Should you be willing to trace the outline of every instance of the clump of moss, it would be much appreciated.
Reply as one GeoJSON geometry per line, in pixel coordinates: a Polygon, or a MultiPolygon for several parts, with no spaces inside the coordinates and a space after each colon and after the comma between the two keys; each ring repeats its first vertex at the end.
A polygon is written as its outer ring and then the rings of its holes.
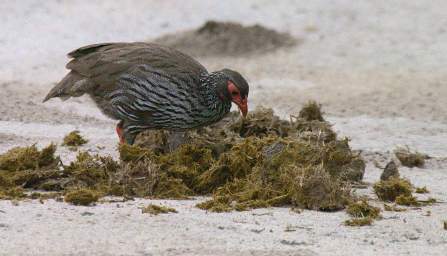
{"type": "Polygon", "coordinates": [[[230,197],[226,196],[218,196],[211,199],[213,200],[208,200],[197,204],[196,207],[201,208],[199,209],[207,210],[213,212],[228,212],[234,210],[234,209],[231,205],[232,202],[230,197]]]}
{"type": "Polygon", "coordinates": [[[54,155],[56,148],[55,144],[51,144],[41,150],[40,150],[34,145],[27,147],[16,147],[11,149],[5,153],[0,156],[0,170],[15,171],[30,169],[38,169],[50,167],[57,165],[59,160],[54,155]]]}
{"type": "MultiPolygon", "coordinates": [[[[170,152],[169,147],[169,141],[171,133],[169,131],[159,130],[148,130],[142,132],[136,136],[134,146],[148,150],[148,149],[157,154],[162,153],[166,153],[170,152]]],[[[120,150],[130,150],[125,145],[121,145],[120,150]]]]}
{"type": "Polygon", "coordinates": [[[7,200],[14,200],[26,198],[27,195],[25,194],[23,189],[19,187],[13,187],[9,188],[0,190],[0,199],[7,200]]]}
{"type": "Polygon", "coordinates": [[[374,184],[374,190],[379,199],[386,201],[394,202],[398,196],[411,196],[412,188],[412,187],[411,183],[407,180],[399,178],[395,178],[393,177],[388,180],[377,182],[379,183],[374,184]]]}
{"type": "Polygon", "coordinates": [[[412,195],[398,195],[395,200],[396,204],[400,205],[411,206],[418,206],[422,205],[418,202],[417,198],[412,195]]]}
{"type": "Polygon", "coordinates": [[[422,187],[418,187],[415,189],[415,193],[423,194],[425,193],[429,193],[429,191],[426,186],[422,187]]]}
{"type": "Polygon", "coordinates": [[[362,201],[351,202],[347,207],[346,211],[349,215],[353,217],[352,219],[348,220],[345,221],[345,225],[350,226],[359,226],[370,225],[372,224],[374,219],[382,218],[381,217],[380,212],[380,208],[372,206],[365,200],[360,200],[362,201]]]}
{"type": "Polygon", "coordinates": [[[124,162],[137,161],[142,160],[152,154],[152,151],[148,149],[137,146],[126,144],[128,143],[124,143],[120,144],[118,149],[119,151],[120,159],[124,162]]]}
{"type": "Polygon", "coordinates": [[[427,155],[417,152],[412,152],[408,147],[404,148],[400,147],[401,148],[397,148],[394,152],[397,158],[398,158],[402,165],[412,168],[413,167],[418,167],[422,168],[424,166],[427,155]]]}
{"type": "MultiPolygon", "coordinates": [[[[241,119],[237,113],[232,113],[216,124],[190,132],[147,131],[138,135],[136,139],[136,145],[123,144],[119,146],[120,162],[115,161],[111,158],[80,152],[75,161],[67,165],[53,165],[58,168],[41,168],[43,162],[52,163],[56,160],[52,154],[47,154],[46,160],[31,164],[33,169],[26,169],[6,175],[0,175],[0,183],[10,187],[37,188],[69,194],[74,191],[85,190],[92,192],[97,196],[110,195],[129,197],[140,197],[184,199],[194,195],[213,195],[211,200],[197,205],[201,208],[217,212],[235,210],[241,211],[255,208],[275,206],[287,206],[328,211],[343,209],[351,199],[350,183],[361,181],[366,165],[359,155],[351,151],[348,139],[338,140],[330,124],[323,120],[319,104],[311,101],[298,117],[294,117],[289,121],[279,119],[271,109],[258,109],[250,113],[246,119],[241,119]]],[[[55,153],[49,148],[41,152],[55,153]]]]}
{"type": "Polygon", "coordinates": [[[153,215],[163,214],[170,213],[177,213],[177,210],[173,208],[169,207],[156,205],[152,204],[149,204],[149,205],[145,207],[142,209],[142,213],[145,213],[153,215]]]}
{"type": "Polygon", "coordinates": [[[246,118],[241,118],[231,125],[230,129],[234,132],[245,138],[251,136],[262,137],[272,135],[276,135],[282,137],[287,136],[291,126],[289,122],[282,120],[277,116],[274,113],[272,109],[261,107],[257,107],[256,110],[249,113],[246,118]]]}
{"type": "Polygon", "coordinates": [[[343,223],[347,226],[368,226],[372,224],[374,220],[373,219],[369,217],[364,217],[366,218],[356,218],[347,220],[343,223]]]}
{"type": "Polygon", "coordinates": [[[257,168],[250,174],[246,177],[241,179],[236,179],[218,188],[214,194],[212,199],[198,205],[199,208],[217,212],[233,210],[246,210],[254,208],[290,205],[308,209],[330,211],[342,209],[347,203],[350,197],[350,188],[339,180],[331,177],[324,169],[318,168],[306,168],[290,167],[281,169],[277,172],[273,171],[267,173],[262,168],[257,168]]]}
{"type": "Polygon", "coordinates": [[[171,176],[159,169],[159,167],[150,160],[147,159],[136,163],[126,163],[112,178],[112,184],[110,193],[114,195],[125,196],[130,196],[173,199],[185,199],[192,194],[191,190],[184,184],[182,180],[171,176]]]}
{"type": "Polygon", "coordinates": [[[290,195],[293,206],[294,205],[308,209],[330,211],[342,209],[346,205],[350,198],[350,188],[335,178],[332,178],[329,173],[320,167],[314,168],[306,168],[297,176],[293,179],[290,189],[290,195]]]}
{"type": "MultiPolygon", "coordinates": [[[[69,166],[65,166],[63,172],[65,176],[69,177],[69,181],[67,182],[66,187],[78,187],[99,188],[102,186],[104,186],[109,175],[106,169],[108,167],[106,163],[107,158],[92,155],[87,152],[80,152],[77,156],[75,161],[71,162],[69,166]]],[[[115,168],[117,166],[112,166],[115,168]]]]}
{"type": "Polygon", "coordinates": [[[34,145],[27,147],[17,147],[10,150],[0,156],[0,199],[13,199],[15,200],[28,197],[23,188],[29,188],[40,189],[40,185],[47,180],[55,177],[59,177],[60,171],[57,169],[59,165],[59,158],[54,155],[56,148],[55,144],[51,144],[41,150],[40,150],[34,145]]]}
{"type": "Polygon", "coordinates": [[[88,206],[98,201],[99,197],[98,193],[96,191],[88,189],[82,188],[81,189],[77,189],[69,192],[65,194],[64,198],[65,202],[70,203],[74,205],[79,205],[88,206]]]}
{"type": "Polygon", "coordinates": [[[83,145],[87,143],[88,141],[81,136],[79,131],[77,130],[71,132],[64,137],[62,145],[65,146],[75,147],[83,145]]]}
{"type": "Polygon", "coordinates": [[[380,208],[372,206],[365,200],[361,200],[361,201],[354,202],[349,204],[346,210],[347,213],[353,217],[357,218],[370,217],[373,219],[376,219],[380,217],[380,208]]]}
{"type": "Polygon", "coordinates": [[[319,121],[323,122],[325,121],[322,114],[321,109],[321,105],[314,101],[310,101],[305,105],[303,107],[299,113],[299,117],[305,120],[306,121],[319,121]]]}

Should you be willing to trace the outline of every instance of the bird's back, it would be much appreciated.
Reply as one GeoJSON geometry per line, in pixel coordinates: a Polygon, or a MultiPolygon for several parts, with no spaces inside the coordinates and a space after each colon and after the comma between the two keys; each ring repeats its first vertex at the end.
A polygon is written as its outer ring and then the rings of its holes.
{"type": "Polygon", "coordinates": [[[105,114],[112,118],[121,120],[125,118],[124,113],[119,113],[119,109],[113,103],[119,103],[116,97],[111,99],[113,95],[117,96],[120,92],[128,95],[118,99],[131,101],[136,99],[132,93],[132,89],[144,86],[144,93],[153,93],[153,95],[144,95],[146,103],[153,106],[158,105],[160,111],[169,106],[161,106],[160,103],[172,104],[175,99],[181,100],[185,98],[191,102],[191,98],[198,98],[200,80],[200,76],[207,73],[206,69],[199,63],[189,56],[174,49],[155,44],[135,42],[137,43],[106,43],[90,45],[72,51],[68,55],[72,59],[66,66],[70,71],[48,94],[44,101],[54,97],[68,98],[81,96],[85,93],[89,94],[105,114]],[[164,97],[172,98],[171,102],[163,101],[164,97]],[[133,83],[128,79],[133,79],[133,83]]]}

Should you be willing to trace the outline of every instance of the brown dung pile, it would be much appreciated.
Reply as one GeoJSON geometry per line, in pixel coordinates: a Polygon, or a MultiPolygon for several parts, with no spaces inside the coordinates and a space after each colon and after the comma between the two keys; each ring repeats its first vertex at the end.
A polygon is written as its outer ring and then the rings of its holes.
{"type": "Polygon", "coordinates": [[[0,157],[0,198],[26,198],[23,189],[35,189],[58,192],[65,195],[65,200],[74,204],[88,205],[96,201],[99,197],[107,195],[172,199],[184,199],[197,195],[212,195],[211,200],[198,204],[199,208],[217,212],[273,206],[291,206],[309,209],[331,211],[344,208],[351,200],[350,183],[362,181],[365,166],[364,161],[350,149],[347,139],[338,139],[331,127],[323,118],[318,104],[311,102],[296,116],[287,121],[275,116],[271,109],[259,108],[249,113],[246,119],[240,118],[237,113],[231,113],[222,121],[214,125],[186,133],[172,133],[165,131],[147,131],[138,135],[134,146],[124,144],[119,147],[120,161],[83,152],[79,153],[76,160],[68,165],[63,165],[54,154],[55,146],[51,145],[40,152],[34,145],[28,148],[14,148],[0,157]]]}
{"type": "Polygon", "coordinates": [[[281,33],[264,27],[260,25],[248,26],[244,26],[237,23],[227,22],[207,21],[204,25],[197,29],[171,35],[167,35],[157,39],[154,42],[175,48],[196,57],[209,56],[236,56],[265,53],[283,47],[289,47],[295,45],[298,41],[286,33],[281,33]]]}

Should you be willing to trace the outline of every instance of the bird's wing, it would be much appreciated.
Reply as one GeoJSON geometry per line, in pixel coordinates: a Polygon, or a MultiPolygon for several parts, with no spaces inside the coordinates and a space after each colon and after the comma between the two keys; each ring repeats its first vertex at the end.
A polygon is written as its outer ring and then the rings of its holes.
{"type": "Polygon", "coordinates": [[[103,90],[112,90],[118,79],[127,72],[129,72],[137,66],[143,64],[149,65],[154,69],[163,70],[168,76],[183,80],[193,79],[198,81],[202,73],[207,72],[205,68],[199,63],[189,56],[174,49],[151,43],[140,43],[110,43],[96,44],[83,47],[69,53],[68,56],[74,58],[67,64],[67,68],[91,80],[103,90]]]}
{"type": "Polygon", "coordinates": [[[188,115],[192,112],[196,111],[199,107],[198,95],[191,90],[193,81],[189,78],[180,78],[177,76],[172,76],[163,70],[157,69],[147,64],[141,64],[134,67],[120,76],[117,81],[115,90],[106,95],[111,105],[116,111],[121,120],[124,120],[135,125],[135,129],[161,128],[178,129],[183,129],[182,125],[187,125],[188,121],[188,115]]]}

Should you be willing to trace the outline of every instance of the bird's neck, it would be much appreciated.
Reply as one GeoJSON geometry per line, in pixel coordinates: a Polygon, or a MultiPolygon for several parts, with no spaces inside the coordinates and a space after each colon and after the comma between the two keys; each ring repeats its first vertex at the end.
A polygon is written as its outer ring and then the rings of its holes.
{"type": "Polygon", "coordinates": [[[201,83],[201,88],[200,92],[203,100],[203,104],[207,106],[211,113],[217,117],[221,118],[230,111],[231,105],[231,101],[224,98],[221,91],[219,90],[223,89],[218,87],[223,84],[226,79],[225,75],[219,71],[210,73],[202,74],[200,79],[201,83]]]}

